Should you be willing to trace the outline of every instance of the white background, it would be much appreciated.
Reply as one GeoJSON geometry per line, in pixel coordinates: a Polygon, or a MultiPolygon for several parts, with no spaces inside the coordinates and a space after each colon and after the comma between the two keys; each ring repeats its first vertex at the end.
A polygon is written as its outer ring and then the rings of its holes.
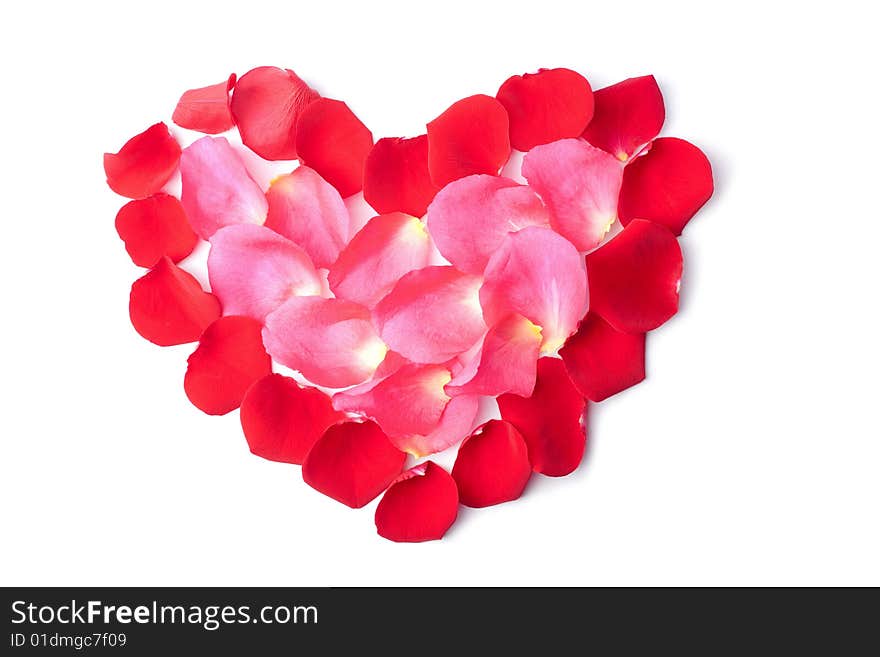
{"type": "Polygon", "coordinates": [[[427,3],[120,3],[7,3],[0,9],[2,194],[0,363],[2,456],[0,460],[0,583],[7,585],[133,585],[880,584],[878,374],[878,151],[875,25],[860,1],[781,9],[783,3],[567,2],[445,2],[427,3]],[[326,95],[345,99],[377,136],[414,134],[455,99],[478,92],[493,94],[507,75],[561,65],[584,72],[596,88],[636,74],[655,73],[665,94],[669,116],[664,132],[701,145],[715,166],[717,194],[686,230],[682,312],[649,339],[649,381],[594,408],[588,456],[578,473],[563,479],[534,478],[522,500],[486,510],[466,510],[443,542],[399,546],[375,536],[371,507],[356,513],[304,486],[297,469],[250,456],[236,415],[210,419],[189,405],[181,386],[189,346],[162,350],[141,339],[128,324],[129,285],[138,276],[112,226],[123,201],[105,187],[100,155],[159,119],[168,121],[180,92],[265,63],[293,68],[326,95]]]}

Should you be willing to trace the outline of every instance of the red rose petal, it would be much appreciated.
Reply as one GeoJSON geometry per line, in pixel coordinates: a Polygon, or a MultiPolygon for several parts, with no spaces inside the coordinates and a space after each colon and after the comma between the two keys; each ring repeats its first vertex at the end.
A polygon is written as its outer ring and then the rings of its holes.
{"type": "Polygon", "coordinates": [[[271,361],[262,344],[260,323],[250,318],[235,316],[225,316],[214,321],[201,336],[197,349],[190,355],[184,382],[184,388],[188,398],[198,408],[209,415],[223,415],[239,407],[248,389],[258,380],[271,373],[271,361]]]}
{"type": "Polygon", "coordinates": [[[243,430],[251,452],[256,455],[272,461],[301,464],[314,444],[329,426],[345,419],[345,414],[334,410],[329,396],[318,389],[300,386],[294,379],[277,374],[269,374],[256,382],[249,388],[241,403],[240,418],[243,430]]]}
{"type": "Polygon", "coordinates": [[[428,168],[428,141],[427,134],[412,138],[384,138],[377,141],[372,148],[365,161],[363,188],[365,201],[377,212],[382,214],[401,212],[418,217],[424,216],[428,206],[438,189],[431,180],[428,168]]]}
{"type": "Polygon", "coordinates": [[[590,294],[590,309],[596,312],[617,330],[629,333],[644,333],[660,326],[677,312],[679,299],[679,288],[682,271],[682,253],[677,240],[670,230],[659,224],[642,220],[634,220],[627,225],[623,231],[602,246],[586,256],[586,263],[590,294]]]}
{"type": "Polygon", "coordinates": [[[288,160],[297,158],[296,142],[297,121],[304,108],[320,95],[312,89],[291,70],[265,66],[252,69],[240,78],[235,87],[230,105],[231,111],[244,144],[266,160],[288,160]]]}
{"type": "Polygon", "coordinates": [[[564,476],[575,470],[582,460],[586,442],[584,417],[587,405],[569,377],[564,364],[560,359],[546,357],[539,359],[537,381],[533,394],[528,398],[510,394],[501,395],[497,399],[502,418],[512,424],[520,433],[527,443],[530,462],[534,471],[549,476],[564,476]]]}
{"type": "Polygon", "coordinates": [[[291,298],[267,317],[263,334],[267,350],[277,362],[300,372],[314,384],[336,388],[359,384],[370,378],[387,353],[387,347],[379,338],[370,320],[369,310],[357,304],[340,299],[327,299],[315,296],[291,298]]]}
{"type": "Polygon", "coordinates": [[[268,202],[268,214],[265,225],[303,248],[317,267],[328,268],[335,262],[341,251],[350,240],[352,231],[350,215],[338,191],[311,168],[302,165],[291,173],[280,176],[273,181],[266,195],[268,202]]]}
{"type": "Polygon", "coordinates": [[[481,281],[479,277],[462,273],[450,266],[432,266],[411,272],[400,279],[389,294],[375,306],[373,318],[380,335],[390,348],[412,361],[420,363],[443,363],[466,350],[479,340],[486,328],[482,318],[478,295],[481,281]]]}
{"type": "Polygon", "coordinates": [[[635,159],[625,168],[618,209],[621,221],[625,225],[634,219],[647,219],[668,227],[674,234],[679,235],[688,222],[713,194],[714,186],[710,162],[700,149],[684,140],[666,137],[654,140],[647,154],[635,159]]]}
{"type": "Polygon", "coordinates": [[[230,109],[230,92],[235,85],[236,76],[233,72],[226,81],[216,84],[186,91],[180,98],[172,116],[172,121],[180,127],[197,131],[208,134],[216,134],[224,132],[232,128],[234,123],[230,109]]]}
{"type": "Polygon", "coordinates": [[[115,193],[134,199],[145,198],[161,190],[177,168],[181,153],[180,145],[169,131],[165,123],[159,122],[127,141],[117,154],[105,153],[103,162],[108,185],[115,193]]]}
{"type": "Polygon", "coordinates": [[[265,222],[267,210],[267,200],[262,190],[249,174],[238,154],[224,137],[203,137],[184,149],[181,159],[181,201],[191,226],[200,237],[208,240],[215,231],[224,226],[247,223],[260,225],[265,222]]]}
{"type": "Polygon", "coordinates": [[[429,206],[426,219],[431,235],[441,254],[454,266],[464,273],[482,274],[492,254],[498,250],[507,234],[532,225],[549,226],[550,218],[547,209],[532,189],[507,178],[485,175],[473,175],[452,182],[439,192],[429,206]]]}
{"type": "Polygon", "coordinates": [[[343,101],[319,97],[302,110],[296,127],[296,149],[301,162],[317,171],[324,179],[335,187],[344,199],[362,190],[365,160],[373,145],[373,135],[343,101]]]}
{"type": "Polygon", "coordinates": [[[445,470],[431,461],[427,461],[403,473],[391,486],[380,501],[374,514],[378,535],[396,542],[420,542],[440,539],[455,521],[458,511],[458,491],[454,480],[445,470]]]}
{"type": "Polygon", "coordinates": [[[566,139],[536,147],[524,156],[522,171],[529,184],[543,200],[550,214],[550,225],[581,251],[588,251],[600,243],[617,217],[617,207],[624,167],[619,161],[609,154],[580,139],[566,139]]]}
{"type": "Polygon", "coordinates": [[[606,151],[622,161],[628,160],[640,147],[654,139],[662,128],[665,118],[664,99],[653,75],[628,79],[594,92],[595,108],[593,117],[582,136],[593,145],[606,151]]]}
{"type": "Polygon", "coordinates": [[[169,258],[163,256],[152,270],[132,284],[129,307],[131,322],[138,333],[148,340],[160,346],[170,346],[196,341],[207,327],[220,316],[220,303],[215,296],[204,291],[198,281],[191,275],[173,264],[169,258]]]}
{"type": "Polygon", "coordinates": [[[328,279],[330,288],[337,297],[356,302],[371,308],[390,292],[401,277],[409,272],[429,266],[431,254],[431,240],[422,222],[418,218],[401,213],[375,216],[355,235],[329,270],[328,279]]]}
{"type": "Polygon", "coordinates": [[[458,488],[461,505],[479,508],[514,500],[520,497],[527,483],[532,471],[528,456],[528,448],[523,438],[513,425],[503,420],[491,420],[479,428],[463,442],[458,451],[452,474],[458,488]]]}
{"type": "Polygon", "coordinates": [[[492,255],[484,275],[484,281],[479,294],[486,322],[493,325],[513,312],[522,315],[541,328],[543,338],[542,351],[553,351],[558,349],[576,328],[584,313],[587,301],[587,284],[582,257],[571,243],[551,229],[542,227],[528,227],[515,233],[508,234],[499,249],[492,255]]]}
{"type": "Polygon", "coordinates": [[[148,268],[152,267],[165,255],[175,263],[190,255],[199,239],[191,228],[181,204],[175,197],[162,193],[158,193],[144,199],[130,201],[119,210],[115,222],[116,229],[134,263],[139,266],[148,268]]]}
{"type": "Polygon", "coordinates": [[[303,479],[312,488],[352,508],[362,508],[390,486],[401,473],[407,455],[393,446],[379,426],[370,421],[348,421],[331,426],[315,444],[306,458],[302,470],[303,479]]]}
{"type": "Polygon", "coordinates": [[[459,373],[446,387],[446,392],[452,396],[460,394],[495,395],[509,392],[528,397],[534,388],[536,373],[536,365],[542,341],[541,329],[521,315],[514,314],[505,318],[491,328],[484,338],[479,357],[474,359],[473,365],[459,373]]]}
{"type": "Polygon", "coordinates": [[[582,395],[594,402],[598,402],[640,382],[645,379],[645,334],[630,334],[616,330],[595,313],[589,313],[576,332],[559,352],[571,379],[582,395]]]}
{"type": "Polygon", "coordinates": [[[540,69],[537,73],[511,77],[502,84],[496,96],[508,112],[510,124],[510,142],[515,149],[526,152],[535,146],[562,139],[580,136],[592,117],[594,108],[593,93],[589,82],[582,76],[574,71],[563,68],[550,69],[540,69]]]}
{"type": "Polygon", "coordinates": [[[428,153],[428,167],[433,184],[442,187],[455,179],[474,174],[497,174],[510,156],[509,123],[506,109],[495,99],[485,95],[475,95],[456,102],[427,125],[428,153]]]}
{"type": "Polygon", "coordinates": [[[307,254],[297,245],[266,227],[250,224],[239,224],[222,228],[213,234],[207,262],[209,278],[212,290],[221,301],[224,314],[247,316],[261,321],[292,296],[320,295],[322,291],[322,280],[307,254]]]}

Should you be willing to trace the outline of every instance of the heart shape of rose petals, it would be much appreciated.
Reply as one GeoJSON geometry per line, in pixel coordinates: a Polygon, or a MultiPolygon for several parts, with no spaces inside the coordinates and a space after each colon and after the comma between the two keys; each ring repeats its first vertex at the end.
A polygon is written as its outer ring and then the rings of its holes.
{"type": "Polygon", "coordinates": [[[223,415],[237,408],[249,450],[265,459],[301,465],[305,484],[355,509],[383,495],[374,513],[378,533],[389,540],[413,542],[440,539],[455,521],[459,506],[485,507],[518,499],[533,473],[556,477],[574,472],[585,454],[587,408],[644,380],[646,335],[677,313],[683,256],[676,237],[714,192],[710,162],[697,147],[681,139],[658,136],[665,118],[663,97],[653,76],[635,77],[594,92],[586,78],[570,69],[546,69],[505,80],[495,96],[476,94],[453,103],[427,123],[424,135],[375,138],[343,101],[322,97],[290,69],[263,67],[183,93],[172,115],[178,127],[208,135],[181,143],[163,122],[153,125],[103,157],[110,189],[131,200],[117,213],[116,227],[134,264],[149,270],[131,286],[130,317],[136,331],[159,346],[199,342],[189,360],[183,387],[190,401],[205,413],[223,415]],[[199,241],[211,244],[207,262],[210,292],[186,268],[199,241]],[[259,159],[279,163],[277,177],[265,188],[249,166],[259,159]],[[476,426],[482,399],[495,398],[501,416],[476,426]],[[451,473],[427,457],[459,445],[451,473]],[[351,208],[369,205],[375,215],[364,223],[351,208]],[[236,128],[242,145],[219,135],[236,128]],[[180,170],[180,195],[169,181],[180,170]]]}

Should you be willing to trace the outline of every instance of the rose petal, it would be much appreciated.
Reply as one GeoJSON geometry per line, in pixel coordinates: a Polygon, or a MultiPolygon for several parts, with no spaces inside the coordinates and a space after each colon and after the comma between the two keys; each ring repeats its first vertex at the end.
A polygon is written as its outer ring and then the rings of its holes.
{"type": "Polygon", "coordinates": [[[146,339],[160,346],[170,346],[196,341],[205,329],[220,316],[220,303],[214,295],[203,291],[198,281],[191,275],[173,264],[168,257],[162,257],[155,267],[132,284],[129,307],[131,321],[136,331],[146,339]]]}
{"type": "Polygon", "coordinates": [[[255,382],[248,390],[241,403],[240,418],[243,430],[251,452],[256,455],[272,461],[301,464],[315,443],[329,426],[345,419],[345,414],[334,410],[329,396],[323,392],[314,388],[300,386],[294,379],[277,374],[271,374],[255,382]]]}
{"type": "Polygon", "coordinates": [[[316,490],[352,508],[362,508],[389,487],[401,473],[406,459],[406,454],[393,446],[379,426],[370,421],[346,421],[330,427],[316,443],[307,456],[303,465],[302,475],[305,482],[316,490]]]}
{"type": "Polygon", "coordinates": [[[462,393],[493,396],[507,392],[511,392],[523,396],[529,396],[534,388],[536,373],[536,364],[539,356],[542,339],[541,331],[537,326],[521,315],[512,314],[500,321],[487,332],[477,361],[478,365],[473,372],[467,367],[446,386],[446,391],[451,397],[462,393]]]}
{"type": "Polygon", "coordinates": [[[144,199],[130,201],[118,211],[115,222],[116,229],[134,263],[142,267],[152,267],[165,255],[175,263],[190,255],[199,239],[189,225],[185,212],[177,198],[163,193],[158,193],[144,199]]]}
{"type": "Polygon", "coordinates": [[[532,472],[526,443],[514,426],[504,420],[491,420],[474,431],[460,446],[452,472],[457,485],[461,504],[471,507],[480,508],[514,500],[520,497],[532,472]]]}
{"type": "Polygon", "coordinates": [[[181,153],[180,145],[169,131],[165,123],[159,122],[127,141],[116,154],[104,153],[103,162],[108,185],[115,193],[134,199],[144,198],[159,191],[171,177],[177,168],[181,153]]]}
{"type": "Polygon", "coordinates": [[[502,418],[512,424],[520,433],[527,443],[530,462],[534,471],[549,476],[564,476],[575,470],[582,459],[586,442],[585,423],[586,403],[568,376],[565,366],[560,359],[544,357],[538,361],[537,381],[533,394],[528,398],[510,394],[501,395],[497,399],[502,418]]]}
{"type": "Polygon", "coordinates": [[[554,352],[575,329],[584,312],[587,301],[587,284],[582,258],[572,244],[551,229],[540,227],[528,227],[518,232],[509,234],[490,260],[485,272],[484,282],[479,293],[486,322],[493,325],[512,313],[520,314],[541,328],[543,338],[542,351],[554,352]]]}
{"type": "Polygon", "coordinates": [[[479,409],[479,398],[474,395],[460,395],[450,400],[443,387],[451,378],[449,371],[440,366],[420,366],[409,363],[394,352],[390,352],[370,381],[334,395],[333,402],[335,408],[371,417],[381,426],[395,446],[419,458],[445,449],[458,442],[470,432],[479,409]]]}
{"type": "Polygon", "coordinates": [[[506,178],[486,175],[473,175],[454,181],[440,191],[429,206],[426,219],[431,234],[441,254],[454,266],[465,273],[482,274],[490,257],[500,246],[507,234],[532,225],[549,226],[549,214],[541,201],[530,188],[506,178]]]}
{"type": "Polygon", "coordinates": [[[183,128],[194,130],[208,134],[216,134],[224,132],[232,128],[234,123],[230,109],[230,92],[235,85],[236,76],[233,72],[226,81],[216,84],[186,91],[180,98],[172,116],[173,122],[183,128]]]}
{"type": "Polygon", "coordinates": [[[586,256],[586,264],[589,283],[591,309],[600,315],[617,330],[629,333],[644,333],[660,326],[677,312],[683,261],[680,246],[671,231],[662,225],[642,220],[634,220],[627,225],[622,232],[601,247],[586,256]]]}
{"type": "Polygon", "coordinates": [[[598,245],[605,236],[617,217],[617,205],[623,173],[623,165],[613,156],[579,139],[566,139],[536,147],[525,155],[522,171],[529,184],[541,197],[549,210],[551,226],[575,245],[581,251],[586,251],[598,245]]]}
{"type": "Polygon", "coordinates": [[[625,169],[619,202],[619,216],[624,225],[634,219],[647,219],[666,226],[677,235],[681,233],[684,227],[713,194],[714,188],[711,165],[700,149],[686,141],[674,138],[660,138],[653,141],[647,154],[633,160],[625,169]]]}
{"type": "Polygon", "coordinates": [[[473,174],[497,174],[510,156],[509,125],[506,109],[497,100],[485,95],[475,95],[456,102],[427,125],[428,153],[428,166],[431,179],[436,186],[441,188],[453,180],[473,174]]]}
{"type": "Polygon", "coordinates": [[[363,190],[365,200],[376,212],[383,214],[401,212],[418,217],[424,216],[428,206],[438,189],[431,180],[428,168],[428,139],[426,134],[409,139],[401,138],[385,138],[378,140],[372,148],[365,161],[363,190]]]}
{"type": "Polygon", "coordinates": [[[624,333],[616,330],[595,313],[589,313],[576,332],[559,352],[571,379],[581,394],[591,401],[598,402],[640,382],[645,379],[645,334],[624,333]]]}
{"type": "Polygon", "coordinates": [[[420,542],[440,539],[454,522],[458,512],[458,491],[454,480],[445,470],[431,461],[427,461],[403,473],[391,486],[380,501],[374,514],[378,535],[396,542],[420,542]]]}
{"type": "Polygon", "coordinates": [[[594,92],[595,108],[593,117],[582,136],[593,145],[606,151],[622,161],[626,161],[641,147],[655,138],[662,128],[665,118],[664,99],[653,75],[628,79],[594,92]]]}
{"type": "Polygon", "coordinates": [[[212,290],[221,301],[224,314],[248,316],[261,321],[292,296],[320,295],[322,291],[321,278],[308,256],[300,247],[266,227],[246,224],[223,227],[213,234],[207,262],[209,278],[212,290]]]}
{"type": "Polygon", "coordinates": [[[296,149],[302,163],[317,171],[324,179],[335,187],[344,199],[362,190],[365,160],[373,145],[373,135],[343,101],[319,97],[302,110],[297,124],[296,135],[296,149]]]}
{"type": "Polygon", "coordinates": [[[550,69],[540,69],[537,73],[511,77],[502,84],[496,96],[508,112],[510,123],[510,140],[513,147],[521,151],[528,151],[536,146],[560,139],[580,136],[593,115],[593,93],[589,82],[582,76],[574,71],[563,68],[550,69]]]}
{"type": "Polygon", "coordinates": [[[239,407],[248,389],[258,380],[271,373],[271,359],[263,347],[260,334],[261,324],[250,318],[234,316],[225,316],[214,321],[201,336],[197,349],[190,355],[184,382],[184,388],[188,398],[198,408],[209,415],[223,415],[239,407]]]}
{"type": "Polygon", "coordinates": [[[328,277],[330,288],[337,297],[347,299],[371,308],[390,292],[399,279],[409,272],[427,267],[431,257],[431,240],[421,220],[398,212],[372,218],[352,239],[330,268],[328,277]]]}
{"type": "Polygon", "coordinates": [[[268,204],[268,214],[265,225],[291,240],[307,252],[317,267],[328,268],[334,263],[352,235],[351,217],[338,191],[311,168],[300,166],[290,174],[280,176],[273,181],[267,194],[268,204]]]}
{"type": "Polygon", "coordinates": [[[373,374],[386,355],[387,348],[377,335],[371,323],[369,310],[349,301],[312,296],[291,298],[266,318],[263,336],[268,351],[277,362],[299,371],[314,384],[329,387],[345,387],[363,382],[373,374]]]}
{"type": "Polygon", "coordinates": [[[450,397],[444,392],[444,387],[451,379],[451,374],[446,367],[439,365],[426,365],[406,364],[375,384],[338,393],[333,398],[334,407],[339,410],[361,413],[375,420],[391,438],[430,434],[437,428],[450,397]]]}
{"type": "Polygon", "coordinates": [[[217,229],[229,225],[246,223],[262,225],[266,219],[267,203],[264,193],[247,171],[238,155],[226,139],[222,137],[203,137],[184,149],[180,164],[182,180],[181,202],[191,225],[197,234],[204,239],[209,239],[217,229]]]}
{"type": "Polygon", "coordinates": [[[319,95],[290,70],[264,66],[253,69],[239,79],[233,92],[230,108],[244,144],[266,160],[288,160],[297,158],[296,143],[296,131],[297,121],[302,110],[319,95]]]}
{"type": "Polygon", "coordinates": [[[389,437],[398,448],[418,458],[442,451],[460,442],[472,430],[479,408],[479,396],[475,395],[462,394],[451,399],[446,405],[436,427],[430,432],[426,434],[415,433],[407,435],[389,437]]]}
{"type": "Polygon", "coordinates": [[[450,266],[431,266],[408,273],[398,281],[390,293],[376,305],[373,315],[379,333],[388,346],[410,360],[421,363],[443,363],[471,347],[482,335],[486,328],[482,318],[478,295],[481,279],[476,276],[464,274],[450,266]]]}

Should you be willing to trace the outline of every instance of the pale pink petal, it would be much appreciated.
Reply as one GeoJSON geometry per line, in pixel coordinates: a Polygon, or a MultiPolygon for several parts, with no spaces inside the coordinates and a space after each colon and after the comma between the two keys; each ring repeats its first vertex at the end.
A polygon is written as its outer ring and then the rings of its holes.
{"type": "Polygon", "coordinates": [[[208,239],[221,227],[237,224],[263,224],[266,218],[267,202],[264,193],[250,175],[236,152],[224,137],[203,137],[184,149],[181,155],[180,164],[182,184],[181,201],[192,228],[202,239],[208,239]]]}
{"type": "Polygon", "coordinates": [[[308,297],[292,297],[276,310],[267,316],[263,334],[263,340],[267,350],[275,361],[300,372],[314,384],[336,388],[357,384],[367,380],[376,370],[385,357],[387,349],[377,335],[370,321],[369,309],[349,301],[312,296],[308,297]]]}
{"type": "Polygon", "coordinates": [[[454,397],[461,394],[486,395],[493,396],[509,392],[525,397],[530,397],[535,384],[537,365],[542,339],[541,330],[529,320],[519,314],[512,314],[502,320],[491,328],[485,336],[479,356],[474,360],[478,365],[466,367],[446,387],[446,392],[454,397]]]}
{"type": "Polygon", "coordinates": [[[431,242],[423,223],[417,218],[401,213],[394,213],[373,217],[354,237],[329,270],[329,285],[335,295],[361,304],[371,308],[390,291],[401,277],[411,271],[428,266],[431,254],[431,242]]]}
{"type": "Polygon", "coordinates": [[[333,405],[338,410],[361,413],[375,420],[389,436],[427,435],[436,429],[450,397],[444,392],[444,387],[451,379],[451,373],[444,366],[407,364],[366,390],[340,392],[333,396],[333,405]]]}
{"type": "Polygon", "coordinates": [[[222,228],[213,234],[207,264],[212,292],[219,298],[225,315],[244,315],[261,321],[270,313],[292,296],[320,295],[322,288],[322,281],[307,254],[297,245],[264,226],[241,224],[222,228]]]}
{"type": "Polygon", "coordinates": [[[470,431],[477,412],[478,398],[473,395],[461,395],[453,399],[444,391],[444,387],[451,379],[451,374],[444,366],[407,364],[375,383],[369,383],[333,395],[333,405],[337,410],[358,413],[375,420],[398,448],[418,456],[442,450],[465,437],[470,431]]]}
{"type": "Polygon", "coordinates": [[[599,244],[617,218],[617,206],[623,175],[623,163],[607,152],[595,147],[580,139],[564,139],[534,148],[525,155],[522,171],[530,186],[540,195],[550,212],[550,224],[581,251],[590,250],[599,244]]]}
{"type": "Polygon", "coordinates": [[[570,334],[574,332],[587,307],[587,283],[583,258],[571,243],[551,229],[540,227],[529,227],[507,236],[501,246],[492,257],[486,269],[480,298],[486,322],[492,326],[511,313],[521,314],[541,329],[543,340],[541,351],[552,352],[559,348],[570,334]]]}
{"type": "Polygon", "coordinates": [[[428,207],[426,219],[430,232],[441,254],[460,271],[481,275],[491,255],[500,245],[506,234],[533,225],[549,226],[549,214],[541,201],[532,190],[509,179],[490,175],[472,175],[452,182],[440,191],[428,207]]]}
{"type": "Polygon", "coordinates": [[[486,328],[482,316],[479,300],[480,277],[462,273],[450,266],[431,266],[411,272],[400,279],[391,292],[376,305],[373,317],[380,334],[389,347],[412,361],[420,363],[443,363],[466,350],[479,340],[486,328]]]}
{"type": "Polygon", "coordinates": [[[471,433],[478,412],[480,398],[476,395],[463,394],[454,397],[448,402],[437,426],[434,430],[426,435],[414,434],[407,436],[389,437],[392,443],[399,449],[420,458],[449,448],[462,440],[471,433]]]}
{"type": "Polygon", "coordinates": [[[280,176],[273,181],[266,195],[268,200],[268,214],[265,225],[286,237],[304,249],[317,267],[328,268],[333,264],[353,234],[349,213],[338,191],[311,168],[301,166],[289,174],[280,176]]]}

